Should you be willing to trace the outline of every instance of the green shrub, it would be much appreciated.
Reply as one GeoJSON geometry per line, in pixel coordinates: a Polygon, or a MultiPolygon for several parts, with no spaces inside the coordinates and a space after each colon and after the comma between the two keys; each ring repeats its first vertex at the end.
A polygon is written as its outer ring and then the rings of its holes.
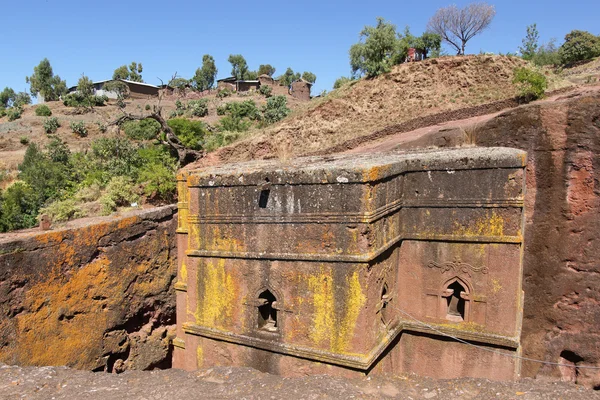
{"type": "Polygon", "coordinates": [[[200,121],[193,121],[185,119],[181,119],[171,119],[167,122],[169,126],[185,146],[195,150],[202,150],[204,137],[207,132],[206,124],[200,121]]]}
{"type": "Polygon", "coordinates": [[[202,99],[198,100],[190,100],[188,103],[187,107],[191,115],[191,116],[202,117],[208,115],[208,100],[206,99],[202,99]]]}
{"type": "Polygon", "coordinates": [[[230,89],[226,88],[224,89],[218,90],[217,94],[216,95],[217,97],[222,99],[223,98],[228,97],[233,95],[234,91],[230,89]]]}
{"type": "Polygon", "coordinates": [[[145,105],[145,110],[147,111],[151,110],[151,106],[148,104],[145,105]]]}
{"type": "Polygon", "coordinates": [[[249,120],[243,119],[239,117],[230,115],[226,115],[220,119],[217,125],[218,130],[222,132],[244,132],[250,129],[251,123],[249,120]]]}
{"type": "Polygon", "coordinates": [[[100,132],[102,133],[106,133],[107,129],[107,125],[99,121],[96,122],[96,123],[100,132]]]}
{"type": "Polygon", "coordinates": [[[155,139],[158,135],[161,129],[160,123],[153,119],[148,118],[143,120],[137,121],[129,121],[124,123],[122,127],[127,137],[134,140],[150,140],[155,139]]]}
{"type": "Polygon", "coordinates": [[[99,95],[87,96],[82,95],[78,92],[74,92],[67,95],[63,97],[63,105],[70,107],[81,107],[100,106],[104,106],[108,99],[107,95],[97,96],[99,95]]]}
{"type": "Polygon", "coordinates": [[[272,91],[272,87],[269,85],[261,85],[259,91],[259,92],[267,98],[271,97],[272,91]]]}
{"type": "Polygon", "coordinates": [[[1,118],[7,115],[6,109],[5,108],[0,106],[0,118],[1,118]]]}
{"type": "Polygon", "coordinates": [[[19,140],[22,145],[28,145],[30,140],[29,139],[27,136],[21,136],[19,140]]]}
{"type": "Polygon", "coordinates": [[[240,137],[240,134],[237,132],[229,132],[216,132],[208,134],[205,139],[205,151],[209,152],[213,151],[220,147],[225,146],[232,143],[240,137]]]}
{"type": "Polygon", "coordinates": [[[75,122],[76,121],[71,121],[70,123],[70,127],[71,131],[81,137],[86,137],[88,132],[84,122],[83,121],[79,121],[75,122]]]}
{"type": "Polygon", "coordinates": [[[8,120],[10,121],[14,121],[20,118],[22,118],[21,117],[23,110],[21,107],[10,107],[6,112],[7,117],[8,115],[8,120]]]}
{"type": "Polygon", "coordinates": [[[337,79],[336,79],[333,85],[333,89],[337,89],[352,81],[352,78],[351,78],[343,76],[337,79]]]}
{"type": "Polygon", "coordinates": [[[18,168],[20,171],[19,178],[28,184],[34,191],[38,197],[39,201],[38,206],[41,206],[47,199],[54,200],[60,198],[71,185],[71,178],[72,166],[69,161],[69,154],[68,147],[59,141],[52,141],[48,147],[48,153],[41,151],[35,143],[30,144],[25,153],[23,161],[18,168]]]}
{"type": "Polygon", "coordinates": [[[520,95],[524,100],[529,101],[541,98],[544,94],[547,87],[547,79],[542,73],[523,67],[515,69],[514,74],[513,84],[516,84],[520,95]]]}
{"type": "Polygon", "coordinates": [[[37,217],[39,206],[38,199],[34,189],[25,182],[17,181],[6,189],[2,194],[0,201],[0,232],[4,232],[19,229],[29,228],[35,226],[37,222],[37,217]]]}
{"type": "Polygon", "coordinates": [[[136,178],[137,170],[141,163],[140,159],[137,152],[138,148],[133,142],[126,138],[116,137],[102,137],[91,142],[91,151],[88,155],[84,181],[87,185],[96,182],[103,184],[109,181],[113,176],[126,176],[136,178]]]}
{"type": "Polygon", "coordinates": [[[44,104],[38,105],[35,110],[35,115],[38,116],[45,116],[47,117],[52,115],[52,113],[50,109],[47,105],[44,104]]]}
{"type": "Polygon", "coordinates": [[[73,219],[85,217],[86,213],[82,210],[81,206],[77,204],[76,200],[72,198],[66,198],[68,199],[55,201],[51,203],[47,206],[40,209],[39,212],[40,215],[46,214],[50,217],[53,222],[62,222],[67,221],[73,219]]]}
{"type": "Polygon", "coordinates": [[[247,118],[251,120],[260,120],[261,116],[260,112],[253,100],[246,100],[244,101],[230,102],[217,108],[217,113],[220,115],[229,115],[234,118],[247,118]]]}
{"type": "Polygon", "coordinates": [[[52,118],[47,118],[45,119],[43,124],[43,128],[46,134],[51,134],[55,133],[60,126],[60,124],[57,118],[55,117],[50,117],[52,118]]]}
{"type": "Polygon", "coordinates": [[[138,202],[140,198],[139,193],[139,187],[135,184],[131,178],[124,176],[116,176],[111,179],[106,188],[106,193],[99,198],[103,208],[103,214],[107,215],[115,211],[118,207],[127,206],[131,206],[131,204],[138,202]]]}
{"type": "Polygon", "coordinates": [[[268,124],[274,123],[286,117],[292,111],[287,108],[287,101],[285,96],[280,95],[269,98],[266,105],[263,109],[263,115],[264,121],[268,124]]]}

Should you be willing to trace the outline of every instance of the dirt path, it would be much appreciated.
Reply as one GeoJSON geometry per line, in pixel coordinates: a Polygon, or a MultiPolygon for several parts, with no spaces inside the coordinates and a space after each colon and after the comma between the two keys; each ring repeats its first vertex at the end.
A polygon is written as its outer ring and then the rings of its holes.
{"type": "MultiPolygon", "coordinates": [[[[406,132],[401,132],[387,136],[383,138],[361,143],[356,146],[344,152],[349,154],[364,153],[369,153],[389,151],[433,133],[438,132],[456,130],[465,127],[483,123],[503,113],[511,110],[513,108],[509,108],[500,111],[468,118],[452,120],[429,126],[420,128],[406,132]]],[[[574,97],[580,96],[587,93],[600,91],[600,85],[592,85],[590,86],[584,86],[573,89],[565,93],[563,92],[552,95],[539,102],[552,102],[574,97]]]]}
{"type": "Polygon", "coordinates": [[[70,400],[107,399],[285,399],[483,399],[600,399],[600,392],[589,390],[572,384],[537,381],[528,379],[520,382],[493,382],[481,379],[436,380],[412,376],[346,379],[323,376],[310,376],[298,378],[284,378],[259,372],[249,368],[221,367],[191,372],[172,369],[152,371],[129,371],[119,375],[72,370],[65,367],[20,367],[0,365],[0,399],[66,399],[70,400]]]}

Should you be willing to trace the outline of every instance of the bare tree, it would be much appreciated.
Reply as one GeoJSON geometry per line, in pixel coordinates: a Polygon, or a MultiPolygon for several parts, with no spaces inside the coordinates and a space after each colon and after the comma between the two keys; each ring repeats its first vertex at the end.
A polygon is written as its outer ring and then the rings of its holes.
{"type": "Polygon", "coordinates": [[[429,21],[428,26],[428,30],[441,36],[443,40],[447,42],[457,50],[457,55],[465,55],[465,44],[476,35],[480,33],[488,27],[496,13],[494,6],[486,3],[472,3],[461,9],[454,5],[438,9],[434,15],[429,21]]]}
{"type": "MultiPolygon", "coordinates": [[[[135,115],[125,112],[123,108],[121,109],[122,115],[118,118],[107,125],[110,126],[121,126],[124,122],[131,121],[137,121],[147,119],[153,119],[159,123],[164,134],[164,139],[157,135],[156,139],[163,144],[168,146],[173,152],[177,154],[178,160],[178,167],[182,167],[203,157],[206,153],[202,150],[194,150],[186,147],[178,138],[162,116],[162,108],[161,104],[163,93],[162,91],[159,95],[158,101],[150,113],[139,115],[135,115]]],[[[169,82],[169,86],[176,78],[178,73],[175,73],[169,82]]],[[[164,82],[159,78],[161,84],[164,82]]]]}

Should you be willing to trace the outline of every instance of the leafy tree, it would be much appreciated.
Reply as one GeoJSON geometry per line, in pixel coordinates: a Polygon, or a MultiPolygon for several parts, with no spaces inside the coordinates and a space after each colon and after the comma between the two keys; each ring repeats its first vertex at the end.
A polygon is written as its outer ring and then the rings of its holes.
{"type": "Polygon", "coordinates": [[[438,34],[430,32],[426,32],[420,37],[416,38],[415,42],[412,46],[422,54],[424,58],[433,57],[438,57],[441,51],[441,47],[442,37],[438,34]]]}
{"type": "Polygon", "coordinates": [[[248,71],[245,76],[244,79],[247,80],[254,80],[258,79],[258,72],[256,71],[248,71]]]}
{"type": "Polygon", "coordinates": [[[272,77],[274,74],[276,70],[275,67],[274,67],[269,64],[261,64],[257,72],[258,76],[265,74],[272,77]]]}
{"type": "Polygon", "coordinates": [[[123,82],[116,80],[111,81],[107,82],[103,85],[103,89],[107,91],[116,92],[118,100],[122,101],[129,96],[129,88],[127,84],[123,82]]]}
{"type": "Polygon", "coordinates": [[[522,46],[519,47],[519,49],[523,59],[528,60],[532,60],[536,54],[538,49],[539,32],[535,23],[526,27],[527,32],[525,37],[522,41],[522,46]]]}
{"type": "Polygon", "coordinates": [[[45,101],[55,101],[59,99],[59,97],[67,92],[66,81],[60,79],[59,75],[54,75],[52,68],[48,59],[44,58],[34,69],[34,73],[30,76],[26,77],[26,82],[30,84],[30,91],[32,95],[36,97],[40,94],[45,101]]]}
{"type": "Polygon", "coordinates": [[[143,70],[142,63],[132,62],[129,66],[125,65],[120,66],[114,71],[112,79],[115,80],[119,79],[128,80],[136,82],[143,82],[142,76],[141,74],[143,70]]]}
{"type": "Polygon", "coordinates": [[[11,106],[15,99],[16,95],[15,91],[12,88],[6,87],[0,93],[0,107],[6,108],[11,106]]]}
{"type": "Polygon", "coordinates": [[[235,77],[238,80],[245,80],[249,69],[246,61],[244,57],[240,54],[234,55],[233,54],[229,56],[228,61],[232,66],[231,75],[235,77]]]}
{"type": "Polygon", "coordinates": [[[40,150],[36,144],[32,143],[28,147],[25,153],[23,163],[19,165],[20,174],[18,178],[25,182],[33,189],[36,194],[36,211],[47,199],[58,199],[69,185],[71,167],[69,163],[60,158],[55,158],[60,161],[55,161],[46,154],[40,150]]]}
{"type": "Polygon", "coordinates": [[[382,18],[378,16],[376,26],[365,26],[360,33],[360,42],[352,45],[349,52],[351,68],[353,76],[359,76],[363,74],[369,77],[373,77],[389,71],[397,49],[397,37],[395,25],[388,23],[382,18]]]}
{"type": "Polygon", "coordinates": [[[177,77],[169,81],[169,86],[178,89],[184,89],[189,83],[189,81],[187,79],[179,77],[177,77]]]}
{"type": "Polygon", "coordinates": [[[561,59],[560,55],[559,50],[555,45],[556,39],[551,39],[548,43],[542,44],[534,55],[532,59],[533,63],[538,66],[542,66],[551,65],[556,66],[561,64],[561,59]]]}
{"type": "Polygon", "coordinates": [[[305,71],[302,75],[302,79],[309,82],[314,84],[316,81],[316,76],[314,73],[307,71],[305,71]]]}
{"type": "Polygon", "coordinates": [[[570,64],[576,62],[590,59],[600,55],[600,37],[594,35],[586,31],[574,30],[565,36],[565,41],[559,50],[561,60],[563,64],[570,64]]]}
{"type": "Polygon", "coordinates": [[[160,124],[156,121],[152,119],[145,119],[138,121],[128,121],[123,124],[122,128],[128,138],[135,140],[151,140],[157,138],[159,133],[161,129],[160,124]]]}
{"type": "Polygon", "coordinates": [[[31,104],[32,100],[29,94],[25,92],[18,92],[15,97],[13,102],[13,106],[16,107],[20,107],[27,104],[31,104]]]}
{"type": "Polygon", "coordinates": [[[288,66],[285,73],[277,78],[278,81],[280,85],[285,86],[289,86],[293,82],[297,80],[301,77],[300,73],[294,73],[293,69],[289,67],[288,66]]]}
{"type": "Polygon", "coordinates": [[[167,123],[174,133],[185,146],[197,150],[202,149],[204,137],[207,132],[206,124],[200,121],[193,121],[185,119],[170,119],[167,123]]]}
{"type": "Polygon", "coordinates": [[[197,90],[202,91],[207,90],[213,87],[215,82],[216,76],[218,71],[213,57],[208,54],[204,54],[202,61],[202,67],[197,69],[192,81],[196,89],[197,90]]]}
{"type": "Polygon", "coordinates": [[[496,13],[494,6],[483,2],[481,3],[472,3],[463,8],[459,8],[455,5],[450,6],[438,9],[428,23],[428,31],[440,35],[442,39],[457,50],[457,55],[464,55],[466,43],[475,36],[483,32],[490,24],[496,13]]]}

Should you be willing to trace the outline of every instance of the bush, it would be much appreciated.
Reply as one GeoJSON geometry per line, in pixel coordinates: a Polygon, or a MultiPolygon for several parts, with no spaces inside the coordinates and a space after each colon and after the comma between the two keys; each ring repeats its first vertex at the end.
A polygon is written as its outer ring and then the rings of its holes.
{"type": "Polygon", "coordinates": [[[18,181],[6,189],[2,194],[0,202],[0,232],[4,232],[12,230],[28,228],[35,226],[37,222],[36,218],[39,207],[36,194],[33,188],[24,182],[18,181]]]}
{"type": "Polygon", "coordinates": [[[47,117],[52,115],[52,113],[50,109],[47,105],[44,104],[38,105],[35,110],[35,115],[38,116],[45,116],[47,117]]]}
{"type": "Polygon", "coordinates": [[[8,120],[10,121],[14,121],[20,118],[22,118],[21,117],[23,110],[21,107],[10,107],[6,112],[7,117],[8,115],[8,120]]]}
{"type": "Polygon", "coordinates": [[[239,117],[230,115],[227,115],[220,119],[217,125],[218,130],[222,132],[244,132],[250,129],[251,123],[250,121],[243,119],[239,117]]]}
{"type": "Polygon", "coordinates": [[[77,218],[81,218],[86,216],[86,214],[77,203],[75,199],[71,198],[63,200],[55,201],[51,203],[47,206],[40,209],[39,212],[40,215],[45,214],[49,215],[53,222],[62,222],[77,218]]]}
{"type": "Polygon", "coordinates": [[[226,132],[217,132],[211,133],[206,136],[205,143],[205,151],[209,152],[213,151],[220,147],[225,146],[232,143],[240,137],[240,134],[237,132],[226,132]]]}
{"type": "Polygon", "coordinates": [[[28,145],[30,140],[29,139],[27,136],[21,136],[19,140],[22,145],[28,145]]]}
{"type": "Polygon", "coordinates": [[[153,119],[147,119],[136,121],[129,121],[124,123],[122,127],[127,137],[134,140],[151,140],[157,138],[158,135],[161,129],[160,123],[153,119]]]}
{"type": "Polygon", "coordinates": [[[100,197],[100,202],[103,207],[103,214],[107,215],[115,211],[118,207],[127,206],[131,206],[132,203],[138,202],[140,198],[139,194],[139,187],[136,186],[131,178],[123,176],[116,176],[111,179],[106,188],[106,193],[100,197]]]}
{"type": "Polygon", "coordinates": [[[561,64],[561,59],[559,51],[555,45],[555,40],[553,39],[548,42],[548,43],[541,45],[533,56],[531,60],[536,66],[557,66],[561,64]]]}
{"type": "Polygon", "coordinates": [[[336,79],[333,85],[333,89],[337,89],[348,83],[352,81],[352,79],[348,77],[343,76],[337,79],[336,79]]]}
{"type": "Polygon", "coordinates": [[[251,120],[260,120],[261,116],[260,112],[253,100],[247,100],[240,102],[230,102],[217,108],[217,115],[229,115],[234,118],[247,118],[251,120]]]}
{"type": "Polygon", "coordinates": [[[107,125],[99,121],[96,122],[96,123],[100,132],[102,133],[106,133],[107,129],[107,125]]]}
{"type": "Polygon", "coordinates": [[[268,99],[266,105],[263,110],[263,115],[265,122],[269,124],[277,122],[286,117],[292,111],[286,107],[287,101],[285,96],[275,96],[268,99]]]}
{"type": "Polygon", "coordinates": [[[196,150],[202,149],[204,137],[207,132],[206,124],[200,121],[193,121],[185,119],[170,119],[167,123],[174,133],[186,147],[196,150]]]}
{"type": "Polygon", "coordinates": [[[230,89],[227,88],[225,89],[218,90],[217,94],[216,95],[217,97],[222,99],[223,98],[228,97],[233,95],[234,91],[230,89]]]}
{"type": "Polygon", "coordinates": [[[0,118],[1,118],[7,115],[6,109],[2,107],[0,107],[0,118]]]}
{"type": "Polygon", "coordinates": [[[191,115],[191,116],[202,117],[208,115],[208,100],[206,99],[202,99],[198,100],[190,100],[188,103],[187,107],[191,115]]]}
{"type": "Polygon", "coordinates": [[[52,118],[47,118],[45,119],[43,124],[43,128],[46,134],[51,134],[55,133],[60,126],[60,124],[57,118],[55,117],[50,117],[52,118]]]}
{"type": "Polygon", "coordinates": [[[148,111],[151,109],[151,106],[148,104],[145,105],[145,110],[148,111]]]}
{"type": "Polygon", "coordinates": [[[565,41],[559,50],[561,60],[563,64],[571,64],[578,61],[588,60],[600,55],[600,38],[586,31],[573,30],[565,36],[565,41]]]}
{"type": "Polygon", "coordinates": [[[63,105],[70,107],[83,107],[100,106],[104,106],[108,99],[109,98],[105,95],[100,96],[96,95],[90,96],[85,96],[77,92],[76,92],[63,96],[63,105]]]}
{"type": "Polygon", "coordinates": [[[89,185],[94,182],[98,182],[104,184],[109,181],[112,177],[119,176],[127,176],[134,179],[141,162],[137,152],[138,147],[127,138],[113,137],[105,137],[94,140],[91,144],[91,151],[87,157],[88,164],[86,167],[84,182],[89,185]]]}
{"type": "Polygon", "coordinates": [[[259,91],[259,92],[267,98],[271,97],[272,91],[272,87],[269,85],[261,85],[259,91]]]}
{"type": "Polygon", "coordinates": [[[86,137],[88,132],[83,121],[73,121],[70,123],[70,127],[73,133],[75,133],[81,137],[86,137]]]}
{"type": "Polygon", "coordinates": [[[523,67],[515,69],[513,83],[517,85],[520,95],[524,100],[529,101],[541,98],[544,94],[547,87],[547,79],[542,73],[523,67]]]}

